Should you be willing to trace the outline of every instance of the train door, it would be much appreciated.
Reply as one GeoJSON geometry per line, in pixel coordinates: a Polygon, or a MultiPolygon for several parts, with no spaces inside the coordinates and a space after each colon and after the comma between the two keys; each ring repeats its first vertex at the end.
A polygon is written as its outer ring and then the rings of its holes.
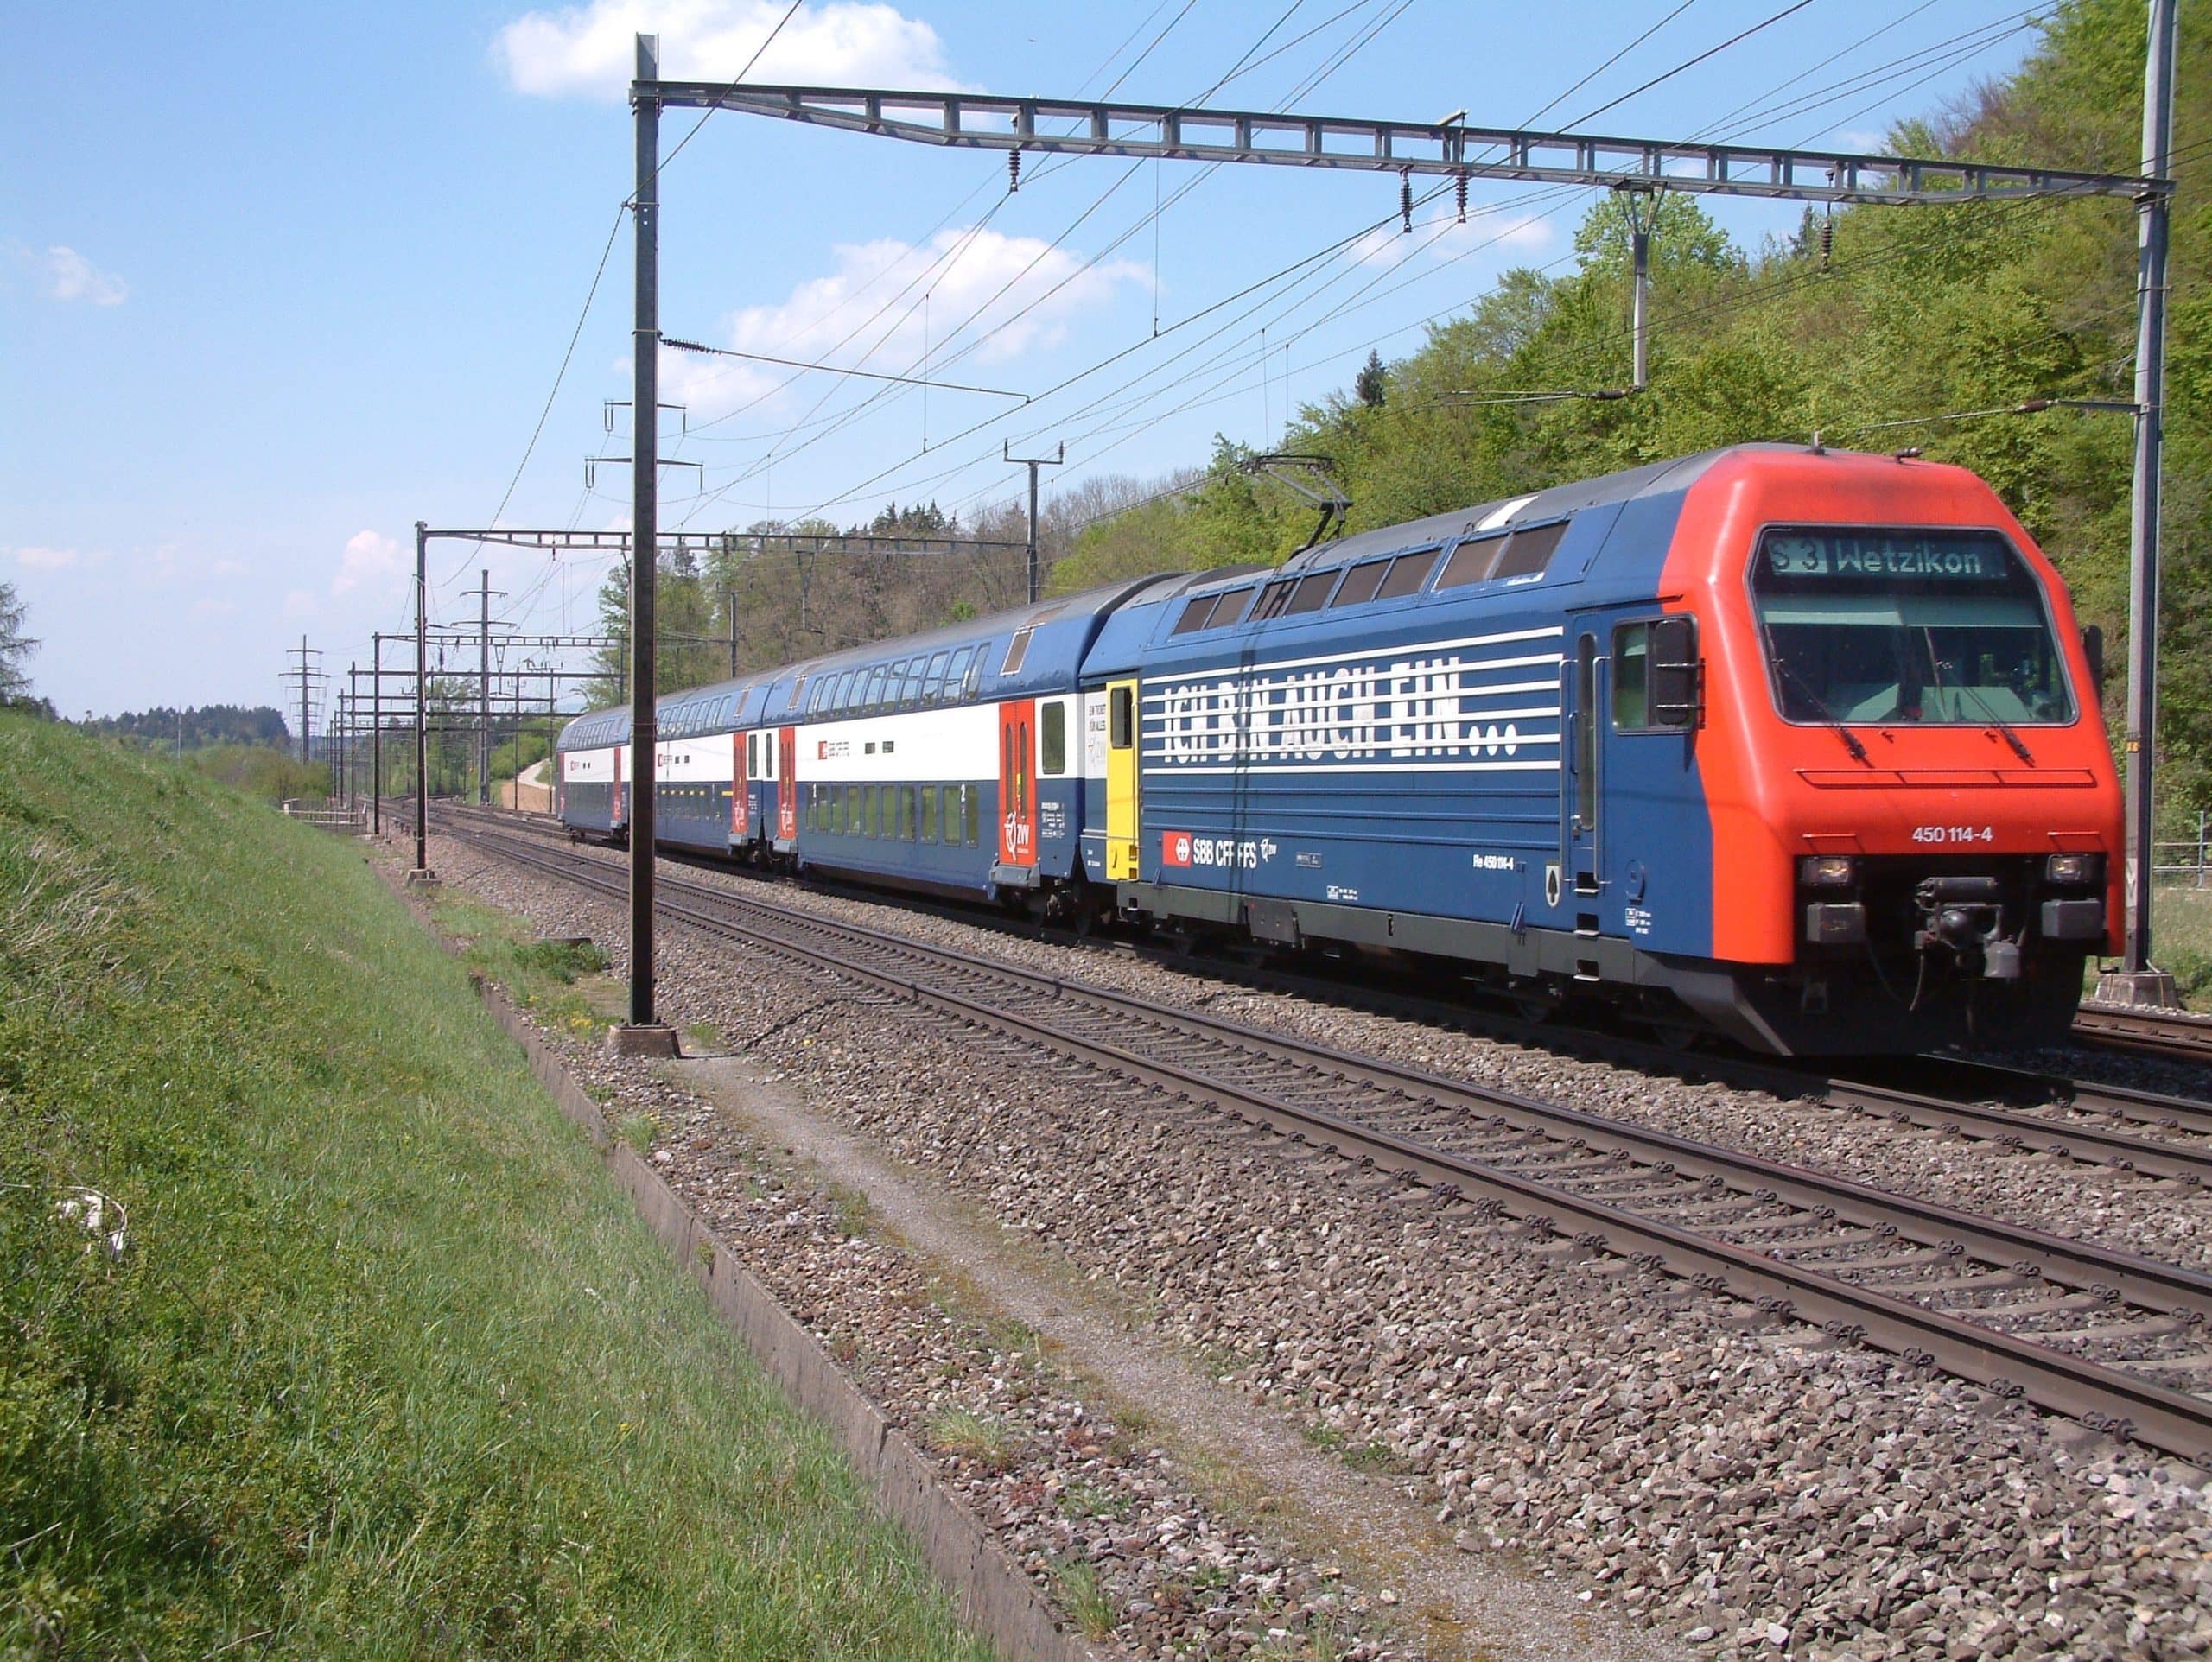
{"type": "Polygon", "coordinates": [[[1034,701],[1022,700],[1000,705],[999,809],[999,864],[1013,867],[1029,867],[1035,865],[1037,812],[1034,786],[1034,701]]]}
{"type": "Polygon", "coordinates": [[[622,777],[623,758],[626,747],[618,745],[613,749],[613,769],[610,805],[609,829],[615,828],[622,823],[622,777]]]}
{"type": "Polygon", "coordinates": [[[796,773],[796,728],[787,726],[777,730],[774,746],[763,745],[767,752],[772,779],[774,783],[777,807],[776,840],[779,847],[787,851],[795,846],[798,829],[798,811],[796,773]]]}
{"type": "Polygon", "coordinates": [[[734,844],[746,838],[749,817],[751,771],[748,765],[748,753],[753,744],[753,736],[740,733],[732,734],[733,767],[729,808],[729,839],[734,844]]]}
{"type": "Polygon", "coordinates": [[[1109,683],[1108,689],[1108,745],[1106,766],[1106,873],[1109,880],[1136,880],[1140,874],[1138,795],[1138,685],[1135,680],[1109,683]]]}
{"type": "Polygon", "coordinates": [[[1561,775],[1561,880],[1565,894],[1555,903],[1573,910],[1578,933],[1596,933],[1596,898],[1603,885],[1604,834],[1602,761],[1606,662],[1594,626],[1576,635],[1569,658],[1561,669],[1565,727],[1561,775]]]}

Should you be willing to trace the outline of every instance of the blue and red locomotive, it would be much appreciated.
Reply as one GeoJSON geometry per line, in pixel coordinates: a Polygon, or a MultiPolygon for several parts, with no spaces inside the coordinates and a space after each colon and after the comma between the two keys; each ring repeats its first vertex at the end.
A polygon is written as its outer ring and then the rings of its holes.
{"type": "MultiPolygon", "coordinates": [[[[1603,998],[1663,1027],[1704,1026],[1766,1051],[1852,1052],[2056,1037],[2066,1031],[2088,956],[2117,946],[2122,816],[2091,660],[2056,572],[1986,484],[1959,467],[1798,447],[1745,446],[1323,543],[1276,568],[1150,578],[665,698],[656,775],[661,838],[671,845],[1030,905],[1052,917],[1232,932],[1273,943],[1444,961],[1532,1006],[1603,998]]],[[[628,722],[620,710],[581,716],[560,739],[559,812],[581,831],[621,835],[628,722]]]]}

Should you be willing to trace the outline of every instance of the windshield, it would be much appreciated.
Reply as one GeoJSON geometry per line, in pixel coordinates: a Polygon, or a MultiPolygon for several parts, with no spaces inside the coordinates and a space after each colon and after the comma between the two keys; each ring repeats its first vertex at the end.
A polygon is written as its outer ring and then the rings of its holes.
{"type": "Polygon", "coordinates": [[[1763,534],[1752,567],[1751,590],[1781,713],[1790,721],[1877,724],[2045,725],[2071,722],[2075,707],[2037,580],[2003,537],[1993,531],[1853,528],[1773,528],[1763,534]]]}

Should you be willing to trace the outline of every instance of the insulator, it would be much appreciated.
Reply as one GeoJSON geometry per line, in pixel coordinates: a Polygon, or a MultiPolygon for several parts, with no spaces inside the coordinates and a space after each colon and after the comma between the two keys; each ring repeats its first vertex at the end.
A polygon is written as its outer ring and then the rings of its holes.
{"type": "Polygon", "coordinates": [[[1457,176],[1456,192],[1457,223],[1464,225],[1466,219],[1469,181],[1467,175],[1463,173],[1457,176]]]}
{"type": "Polygon", "coordinates": [[[1413,202],[1413,194],[1410,181],[1410,169],[1402,169],[1401,209],[1403,231],[1409,233],[1412,228],[1410,217],[1413,202]]]}
{"type": "Polygon", "coordinates": [[[1018,149],[1008,152],[1009,194],[1019,191],[1021,155],[1021,152],[1018,149]]]}
{"type": "Polygon", "coordinates": [[[1820,240],[1820,253],[1821,267],[1823,271],[1829,270],[1833,249],[1833,220],[1823,220],[1821,229],[1820,240]]]}

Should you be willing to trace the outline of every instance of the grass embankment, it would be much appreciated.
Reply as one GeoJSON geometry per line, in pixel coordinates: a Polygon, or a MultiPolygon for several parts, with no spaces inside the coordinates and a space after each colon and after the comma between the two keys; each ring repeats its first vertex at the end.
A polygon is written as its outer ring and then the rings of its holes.
{"type": "Polygon", "coordinates": [[[849,1469],[743,1359],[474,1003],[461,966],[436,950],[345,842],[284,821],[190,770],[41,726],[0,718],[0,1654],[38,1656],[976,1656],[901,1538],[870,1515],[849,1469]],[[118,1253],[62,1208],[81,1185],[128,1208],[118,1253]]]}

